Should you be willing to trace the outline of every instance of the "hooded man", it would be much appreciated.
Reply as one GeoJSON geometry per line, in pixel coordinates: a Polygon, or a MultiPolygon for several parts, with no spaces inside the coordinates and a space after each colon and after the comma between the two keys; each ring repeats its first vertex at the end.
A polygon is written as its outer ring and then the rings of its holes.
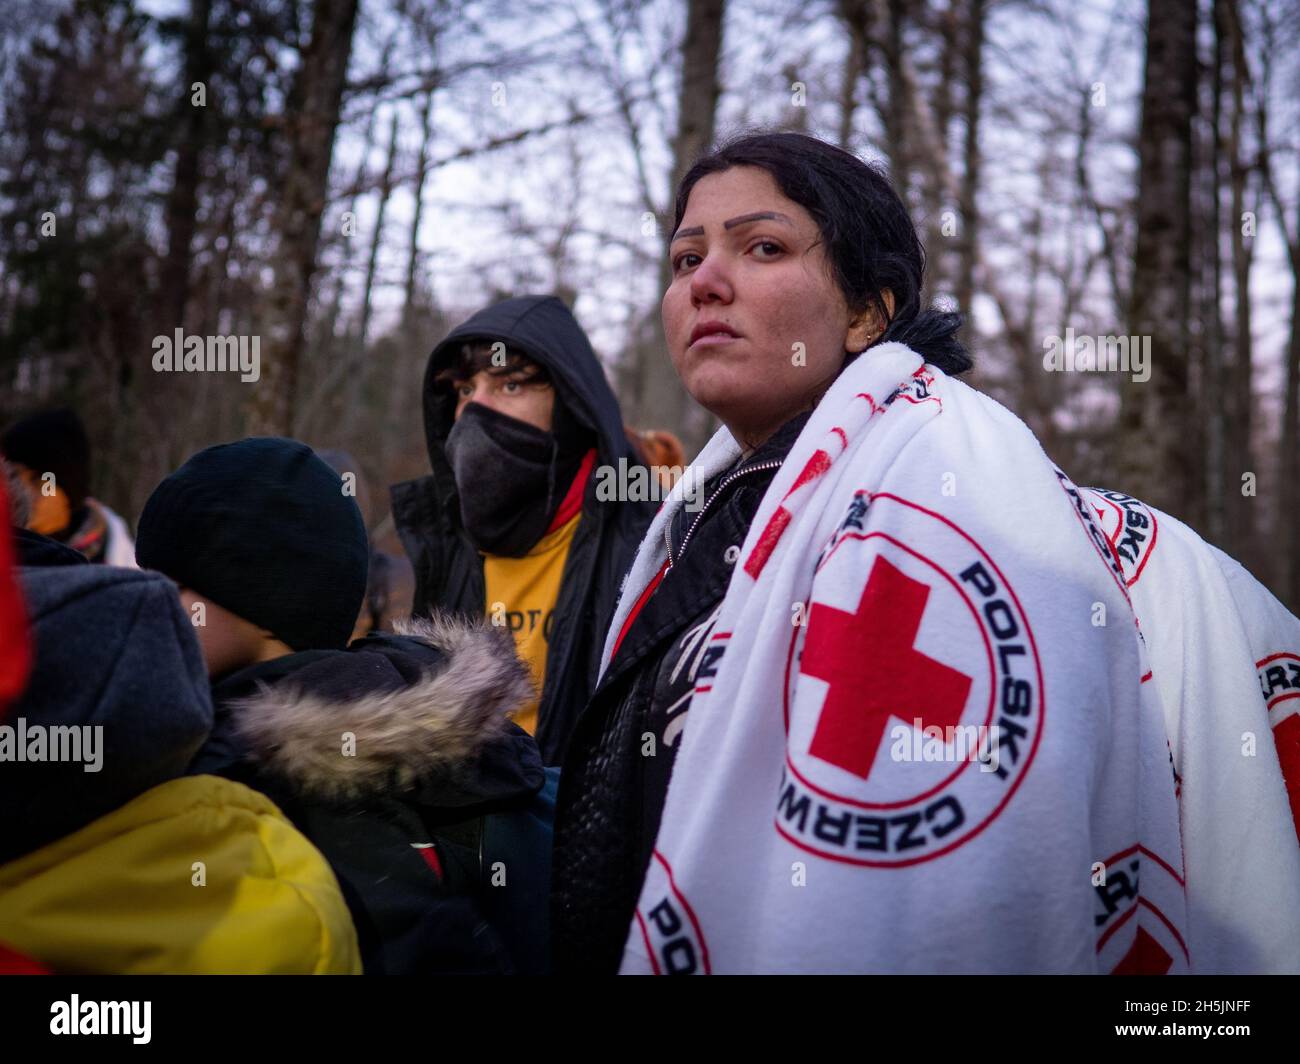
{"type": "Polygon", "coordinates": [[[484,309],[449,334],[431,353],[424,380],[424,420],[432,475],[392,487],[393,518],[416,573],[413,615],[424,616],[436,607],[482,616],[511,630],[521,657],[529,664],[540,697],[515,719],[536,737],[546,765],[559,765],[570,733],[594,686],[600,651],[624,573],[653,511],[649,502],[599,499],[595,472],[639,462],[624,433],[619,407],[586,335],[566,305],[554,296],[515,297],[484,309]]]}

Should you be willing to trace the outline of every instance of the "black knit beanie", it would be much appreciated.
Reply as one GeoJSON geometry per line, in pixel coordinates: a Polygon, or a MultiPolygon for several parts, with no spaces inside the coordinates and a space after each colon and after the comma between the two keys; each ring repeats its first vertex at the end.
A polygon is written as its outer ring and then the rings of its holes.
{"type": "Polygon", "coordinates": [[[346,645],[362,604],[367,583],[368,543],[364,524],[354,497],[344,493],[343,479],[303,444],[286,438],[256,437],[199,451],[153,491],[138,522],[136,557],[142,567],[157,570],[244,619],[266,629],[295,650],[340,648],[346,645]]]}
{"type": "Polygon", "coordinates": [[[27,467],[39,477],[48,472],[55,474],[55,485],[65,493],[72,509],[80,508],[89,492],[90,464],[89,442],[80,418],[71,409],[55,409],[35,413],[20,420],[7,429],[0,440],[0,449],[9,460],[27,467]]]}

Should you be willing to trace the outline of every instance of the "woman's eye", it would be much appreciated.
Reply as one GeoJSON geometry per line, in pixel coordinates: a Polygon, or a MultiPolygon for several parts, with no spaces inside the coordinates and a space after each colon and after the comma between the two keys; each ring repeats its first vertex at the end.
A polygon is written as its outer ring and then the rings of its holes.
{"type": "Polygon", "coordinates": [[[469,398],[473,393],[473,387],[468,384],[462,384],[457,387],[457,394],[462,398],[469,398]]]}
{"type": "Polygon", "coordinates": [[[768,258],[775,257],[783,253],[783,248],[775,242],[763,240],[756,243],[751,249],[751,251],[762,252],[759,257],[768,258]]]}
{"type": "Polygon", "coordinates": [[[697,264],[696,262],[689,262],[686,260],[699,260],[700,257],[694,253],[684,253],[673,260],[673,269],[675,273],[680,272],[684,269],[690,268],[697,264]]]}
{"type": "Polygon", "coordinates": [[[521,390],[521,386],[520,382],[514,381],[506,381],[502,389],[508,394],[516,394],[521,390]]]}

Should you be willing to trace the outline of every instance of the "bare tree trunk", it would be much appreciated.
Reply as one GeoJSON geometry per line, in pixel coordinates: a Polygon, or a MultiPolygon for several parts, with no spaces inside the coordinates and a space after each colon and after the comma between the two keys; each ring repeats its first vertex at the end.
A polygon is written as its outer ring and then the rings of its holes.
{"type": "Polygon", "coordinates": [[[973,343],[974,325],[970,318],[974,296],[979,224],[978,197],[981,161],[979,133],[983,88],[983,47],[985,23],[985,0],[968,0],[965,59],[967,86],[964,114],[965,122],[964,161],[959,204],[961,216],[959,265],[956,295],[959,310],[969,318],[963,331],[965,342],[973,343]]]}
{"type": "Polygon", "coordinates": [[[364,359],[364,351],[373,305],[373,291],[380,245],[383,237],[383,226],[388,204],[393,188],[393,173],[397,152],[399,125],[398,109],[394,107],[391,115],[388,152],[384,170],[380,179],[378,204],[362,295],[362,307],[356,342],[361,353],[354,356],[354,362],[364,359]]]}
{"type": "Polygon", "coordinates": [[[853,129],[856,110],[856,92],[859,81],[867,69],[871,35],[871,11],[868,0],[840,0],[838,13],[845,26],[848,39],[848,45],[841,88],[840,117],[838,143],[846,150],[852,150],[853,129]]]}
{"type": "MultiPolygon", "coordinates": [[[[374,142],[377,107],[371,107],[367,115],[362,138],[362,146],[353,180],[346,214],[353,224],[342,233],[342,251],[331,300],[327,326],[323,333],[327,336],[333,336],[340,316],[352,247],[355,221],[358,205],[366,179],[368,162],[374,142]]],[[[388,84],[390,60],[395,41],[395,35],[388,38],[380,58],[375,81],[381,84],[388,84]]]]}
{"type": "Polygon", "coordinates": [[[419,235],[423,216],[424,197],[433,133],[434,88],[430,87],[419,108],[421,137],[413,190],[414,204],[409,240],[402,309],[396,349],[388,360],[386,393],[381,410],[376,465],[383,477],[391,476],[391,462],[409,432],[400,415],[410,395],[419,392],[424,358],[437,338],[422,328],[431,322],[428,303],[429,287],[422,284],[419,272],[420,254],[419,235]]]}
{"type": "Polygon", "coordinates": [[[960,53],[959,42],[962,28],[957,0],[949,0],[947,7],[936,15],[939,22],[939,37],[941,42],[940,77],[935,105],[936,123],[944,143],[948,142],[948,131],[953,112],[953,86],[957,79],[957,64],[960,53]]]}
{"type": "Polygon", "coordinates": [[[1243,156],[1243,123],[1246,117],[1245,87],[1249,77],[1237,0],[1226,3],[1232,72],[1232,110],[1228,150],[1230,164],[1232,253],[1234,282],[1234,331],[1233,357],[1224,398],[1227,406],[1227,438],[1228,470],[1226,500],[1229,540],[1239,556],[1252,570],[1255,564],[1254,517],[1256,498],[1243,495],[1242,475],[1255,469],[1250,447],[1253,411],[1252,378],[1253,339],[1250,294],[1253,242],[1244,233],[1249,166],[1243,156]]]}
{"type": "Polygon", "coordinates": [[[1295,236],[1289,242],[1293,287],[1290,334],[1285,363],[1283,416],[1280,443],[1279,477],[1281,486],[1279,513],[1277,519],[1279,529],[1280,567],[1278,586],[1282,597],[1292,609],[1300,609],[1300,519],[1296,519],[1300,511],[1300,205],[1296,206],[1295,236]]]}
{"type": "Polygon", "coordinates": [[[419,258],[419,232],[423,215],[423,194],[429,166],[429,152],[433,133],[432,116],[435,90],[430,89],[424,98],[420,111],[421,136],[413,194],[414,205],[404,289],[403,328],[409,328],[411,314],[414,306],[419,258]]]}
{"type": "Polygon", "coordinates": [[[278,237],[275,255],[276,274],[268,302],[266,319],[269,342],[262,353],[261,376],[247,413],[251,432],[292,434],[305,329],[320,233],[320,221],[328,194],[328,175],[359,0],[316,0],[310,41],[303,53],[288,106],[289,161],[275,226],[278,237]]]}
{"type": "MultiPolygon", "coordinates": [[[[683,44],[683,67],[677,132],[674,140],[670,198],[693,162],[711,146],[714,139],[717,102],[720,95],[719,70],[726,0],[688,0],[686,35],[683,44]]],[[[709,421],[698,414],[668,359],[658,310],[652,311],[654,340],[650,349],[641,351],[636,409],[638,425],[644,428],[669,428],[679,433],[688,455],[693,456],[707,439],[709,421]]],[[[671,220],[664,228],[664,244],[659,273],[660,291],[665,291],[672,278],[667,255],[671,220]]]]}
{"type": "Polygon", "coordinates": [[[1193,231],[1201,246],[1197,258],[1201,265],[1200,318],[1203,324],[1203,367],[1197,405],[1204,420],[1205,442],[1205,526],[1208,539],[1234,555],[1237,545],[1229,541],[1226,512],[1227,371],[1225,353],[1225,330],[1221,307],[1222,285],[1222,178],[1221,161],[1224,157],[1222,126],[1227,61],[1225,0],[1213,0],[1214,59],[1211,71],[1211,114],[1208,157],[1197,166],[1203,187],[1208,224],[1193,231]]]}
{"type": "Polygon", "coordinates": [[[384,223],[393,188],[393,174],[398,147],[399,110],[394,106],[391,113],[388,151],[378,190],[378,203],[363,285],[361,309],[357,330],[345,340],[345,365],[343,387],[335,394],[343,400],[337,424],[343,425],[345,437],[350,438],[353,427],[364,420],[364,406],[367,386],[373,367],[367,347],[369,327],[373,311],[373,299],[380,247],[383,240],[384,223]]]}
{"type": "Polygon", "coordinates": [[[221,312],[226,303],[226,293],[229,275],[229,263],[235,243],[234,230],[234,220],[238,194],[231,190],[219,215],[218,232],[226,234],[226,239],[210,262],[207,279],[207,293],[199,320],[204,332],[223,333],[221,319],[221,312]]]}
{"type": "Polygon", "coordinates": [[[1136,250],[1128,333],[1151,339],[1151,378],[1143,384],[1126,376],[1122,382],[1117,486],[1194,524],[1200,524],[1203,475],[1189,370],[1189,316],[1191,271],[1191,171],[1192,121],[1196,108],[1196,6],[1183,0],[1150,0],[1142,116],[1138,141],[1139,173],[1136,250]]]}
{"type": "Polygon", "coordinates": [[[193,241],[198,203],[199,165],[205,139],[207,107],[192,104],[192,88],[197,82],[207,86],[211,76],[213,63],[208,44],[208,37],[212,0],[192,0],[190,18],[185,35],[185,76],[177,111],[178,127],[182,131],[178,147],[173,182],[167,205],[168,249],[162,273],[161,319],[171,327],[183,326],[189,293],[193,241]]]}
{"type": "Polygon", "coordinates": [[[1275,587],[1280,598],[1293,610],[1300,610],[1300,505],[1300,203],[1296,204],[1295,232],[1288,226],[1285,208],[1274,171],[1268,121],[1268,101],[1271,95],[1271,67],[1268,46],[1272,44],[1274,26],[1265,28],[1266,45],[1257,92],[1256,120],[1258,125],[1259,171],[1263,186],[1276,215],[1278,227],[1286,246],[1293,284],[1289,341],[1284,361],[1282,421],[1277,468],[1279,484],[1279,506],[1274,518],[1275,587]]]}
{"type": "MultiPolygon", "coordinates": [[[[928,168],[926,186],[928,191],[925,248],[927,255],[927,269],[924,284],[923,305],[932,304],[936,291],[946,288],[951,269],[946,251],[943,221],[944,212],[958,205],[944,202],[942,186],[932,168],[928,168]]],[[[953,105],[953,91],[959,54],[959,23],[956,3],[952,2],[937,17],[939,21],[940,77],[936,92],[935,107],[936,130],[941,146],[947,152],[953,105]]],[[[977,84],[973,89],[978,98],[979,88],[977,84]]],[[[977,50],[982,40],[974,45],[977,50]]]]}
{"type": "Polygon", "coordinates": [[[891,177],[896,188],[905,203],[910,203],[913,163],[909,140],[910,118],[915,87],[905,68],[903,36],[904,26],[911,0],[883,0],[884,12],[881,20],[881,45],[885,63],[888,88],[888,103],[882,118],[887,152],[889,156],[891,177]]]}
{"type": "Polygon", "coordinates": [[[717,104],[720,95],[719,66],[723,36],[725,0],[689,0],[686,33],[683,45],[683,72],[677,133],[674,142],[674,164],[669,193],[674,191],[696,158],[708,150],[714,141],[717,104]]]}
{"type": "Polygon", "coordinates": [[[1038,313],[1037,309],[1043,254],[1043,207],[1037,204],[1026,235],[1031,247],[1029,263],[1028,292],[1022,326],[1015,331],[1020,366],[1018,375],[1021,391],[1019,408],[1048,455],[1059,460],[1058,443],[1053,407],[1049,395],[1050,379],[1042,371],[1042,346],[1034,340],[1039,334],[1037,327],[1038,313]]]}
{"type": "Polygon", "coordinates": [[[1270,113],[1273,96],[1273,65],[1280,22],[1267,7],[1256,8],[1261,42],[1258,52],[1259,72],[1254,85],[1257,157],[1256,172],[1276,219],[1277,228],[1286,248],[1293,287],[1289,344],[1283,360],[1282,402],[1282,423],[1277,460],[1272,470],[1278,483],[1277,506],[1271,515],[1271,536],[1267,541],[1269,549],[1260,559],[1272,563],[1272,588],[1293,611],[1300,612],[1300,521],[1295,520],[1300,500],[1300,487],[1296,481],[1300,463],[1297,435],[1300,400],[1300,329],[1300,217],[1293,235],[1274,169],[1274,154],[1282,145],[1274,145],[1270,131],[1270,113]]]}

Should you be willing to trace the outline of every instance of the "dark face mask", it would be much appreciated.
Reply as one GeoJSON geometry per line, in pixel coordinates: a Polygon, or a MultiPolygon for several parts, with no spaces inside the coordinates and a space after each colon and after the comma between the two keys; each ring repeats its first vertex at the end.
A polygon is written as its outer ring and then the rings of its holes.
{"type": "Polygon", "coordinates": [[[467,404],[447,437],[444,451],[457,486],[463,527],[477,548],[487,553],[510,557],[524,557],[547,531],[569,482],[560,480],[560,447],[554,435],[477,403],[467,404]]]}

